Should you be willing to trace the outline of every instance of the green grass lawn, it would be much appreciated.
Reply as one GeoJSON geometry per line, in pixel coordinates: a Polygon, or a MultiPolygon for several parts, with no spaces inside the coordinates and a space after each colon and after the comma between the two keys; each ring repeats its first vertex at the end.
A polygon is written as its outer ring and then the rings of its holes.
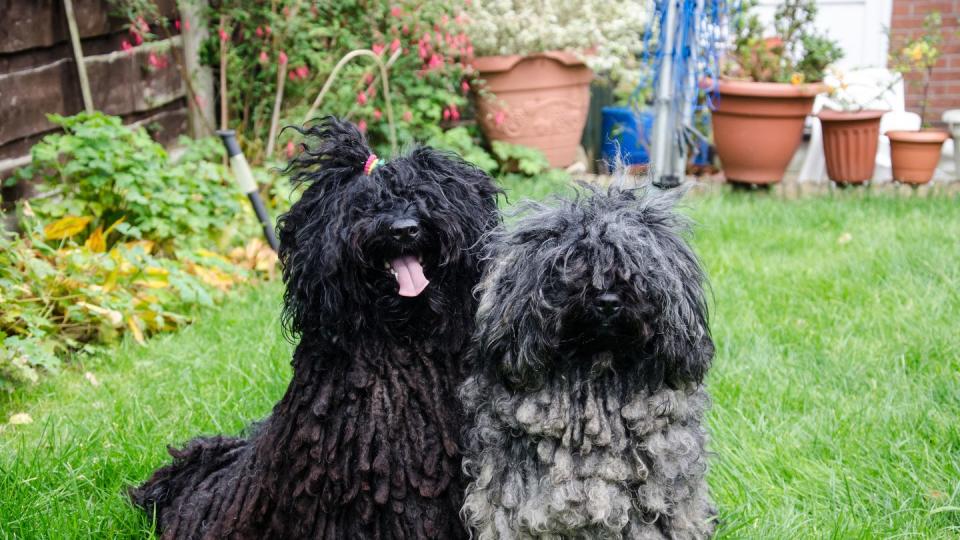
{"type": "MultiPolygon", "coordinates": [[[[768,195],[747,193],[693,198],[685,204],[698,223],[695,241],[712,281],[712,325],[718,353],[708,380],[715,401],[709,420],[713,436],[710,484],[719,506],[722,538],[956,538],[960,533],[960,259],[960,199],[865,197],[857,193],[788,202],[768,195]]],[[[0,538],[142,537],[150,525],[126,503],[122,491],[166,461],[164,446],[200,433],[235,432],[268,412],[286,386],[290,348],[278,331],[279,285],[263,287],[201,316],[196,324],[178,333],[153,339],[144,348],[128,342],[111,353],[13,396],[0,397],[0,423],[14,413],[29,413],[33,424],[0,427],[0,538]],[[100,385],[94,386],[83,373],[93,373],[100,385]]]]}

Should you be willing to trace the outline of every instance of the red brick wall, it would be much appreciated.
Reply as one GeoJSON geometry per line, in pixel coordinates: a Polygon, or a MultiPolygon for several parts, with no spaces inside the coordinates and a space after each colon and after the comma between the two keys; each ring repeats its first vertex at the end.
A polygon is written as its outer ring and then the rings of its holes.
{"type": "MultiPolygon", "coordinates": [[[[894,0],[891,24],[891,51],[895,47],[901,47],[908,40],[923,33],[923,21],[926,15],[934,11],[939,11],[943,19],[942,36],[943,36],[942,55],[933,73],[926,118],[928,122],[939,123],[943,112],[948,109],[960,108],[960,40],[958,18],[960,14],[960,0],[894,0]]],[[[907,109],[919,113],[921,108],[922,94],[922,77],[917,74],[912,74],[907,78],[906,93],[906,101],[907,109]]]]}

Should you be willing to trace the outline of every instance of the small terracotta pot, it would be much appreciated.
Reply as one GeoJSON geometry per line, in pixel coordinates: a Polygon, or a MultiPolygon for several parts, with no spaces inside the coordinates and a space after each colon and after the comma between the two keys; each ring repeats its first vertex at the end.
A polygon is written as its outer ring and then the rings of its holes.
{"type": "Polygon", "coordinates": [[[548,52],[526,56],[521,55],[477,57],[471,63],[482,81],[482,89],[492,92],[493,96],[480,96],[477,100],[478,120],[485,135],[490,139],[537,148],[545,154],[552,167],[564,167],[574,163],[588,114],[590,97],[590,83],[593,77],[592,71],[576,56],[563,52],[548,52]]]}
{"type": "Polygon", "coordinates": [[[736,183],[759,184],[772,184],[781,181],[788,166],[801,141],[805,116],[811,113],[815,96],[827,89],[822,83],[795,85],[783,83],[766,83],[746,81],[720,80],[719,85],[719,100],[712,114],[713,132],[717,151],[727,180],[736,183]]]}
{"type": "Polygon", "coordinates": [[[886,111],[878,110],[868,110],[853,112],[836,111],[824,109],[817,115],[821,122],[823,134],[823,146],[828,176],[835,182],[843,184],[850,183],[862,183],[871,180],[874,173],[879,136],[880,119],[886,111]]]}
{"type": "Polygon", "coordinates": [[[893,180],[913,184],[924,184],[929,182],[933,177],[936,167],[940,160],[942,144],[950,136],[946,131],[931,129],[930,130],[912,131],[894,130],[884,133],[890,139],[893,180]]]}

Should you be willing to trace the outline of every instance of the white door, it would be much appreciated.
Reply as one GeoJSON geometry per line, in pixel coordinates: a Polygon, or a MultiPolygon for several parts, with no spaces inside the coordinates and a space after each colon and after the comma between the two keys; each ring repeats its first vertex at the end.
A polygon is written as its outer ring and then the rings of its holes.
{"type": "MultiPolygon", "coordinates": [[[[844,58],[838,63],[838,67],[845,70],[868,67],[886,67],[888,42],[887,31],[890,26],[893,0],[816,0],[818,11],[816,22],[820,30],[824,31],[833,39],[838,41],[845,54],[844,58]]],[[[772,21],[774,13],[781,0],[760,0],[758,10],[763,21],[772,29],[772,21]]]]}

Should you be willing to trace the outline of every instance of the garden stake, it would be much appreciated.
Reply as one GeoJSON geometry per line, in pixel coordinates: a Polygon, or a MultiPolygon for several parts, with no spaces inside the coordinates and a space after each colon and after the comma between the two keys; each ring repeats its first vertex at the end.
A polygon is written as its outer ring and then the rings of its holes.
{"type": "Polygon", "coordinates": [[[241,189],[247,196],[263,229],[265,238],[273,250],[277,252],[279,246],[274,231],[274,226],[270,218],[264,203],[259,193],[247,161],[239,146],[234,130],[218,130],[217,133],[221,138],[226,149],[231,168],[237,182],[241,189]]]}
{"type": "Polygon", "coordinates": [[[359,56],[369,56],[373,58],[379,68],[383,85],[384,97],[388,122],[391,147],[391,154],[396,155],[398,150],[394,120],[389,88],[387,70],[402,53],[402,48],[395,51],[384,65],[379,55],[368,49],[360,49],[352,51],[339,60],[331,72],[314,102],[305,116],[303,122],[305,123],[311,119],[331,86],[340,69],[352,59],[359,56]]]}
{"type": "Polygon", "coordinates": [[[94,112],[93,102],[83,53],[78,29],[73,7],[72,0],[64,0],[64,6],[75,62],[77,67],[77,71],[84,107],[87,112],[94,112]]]}

